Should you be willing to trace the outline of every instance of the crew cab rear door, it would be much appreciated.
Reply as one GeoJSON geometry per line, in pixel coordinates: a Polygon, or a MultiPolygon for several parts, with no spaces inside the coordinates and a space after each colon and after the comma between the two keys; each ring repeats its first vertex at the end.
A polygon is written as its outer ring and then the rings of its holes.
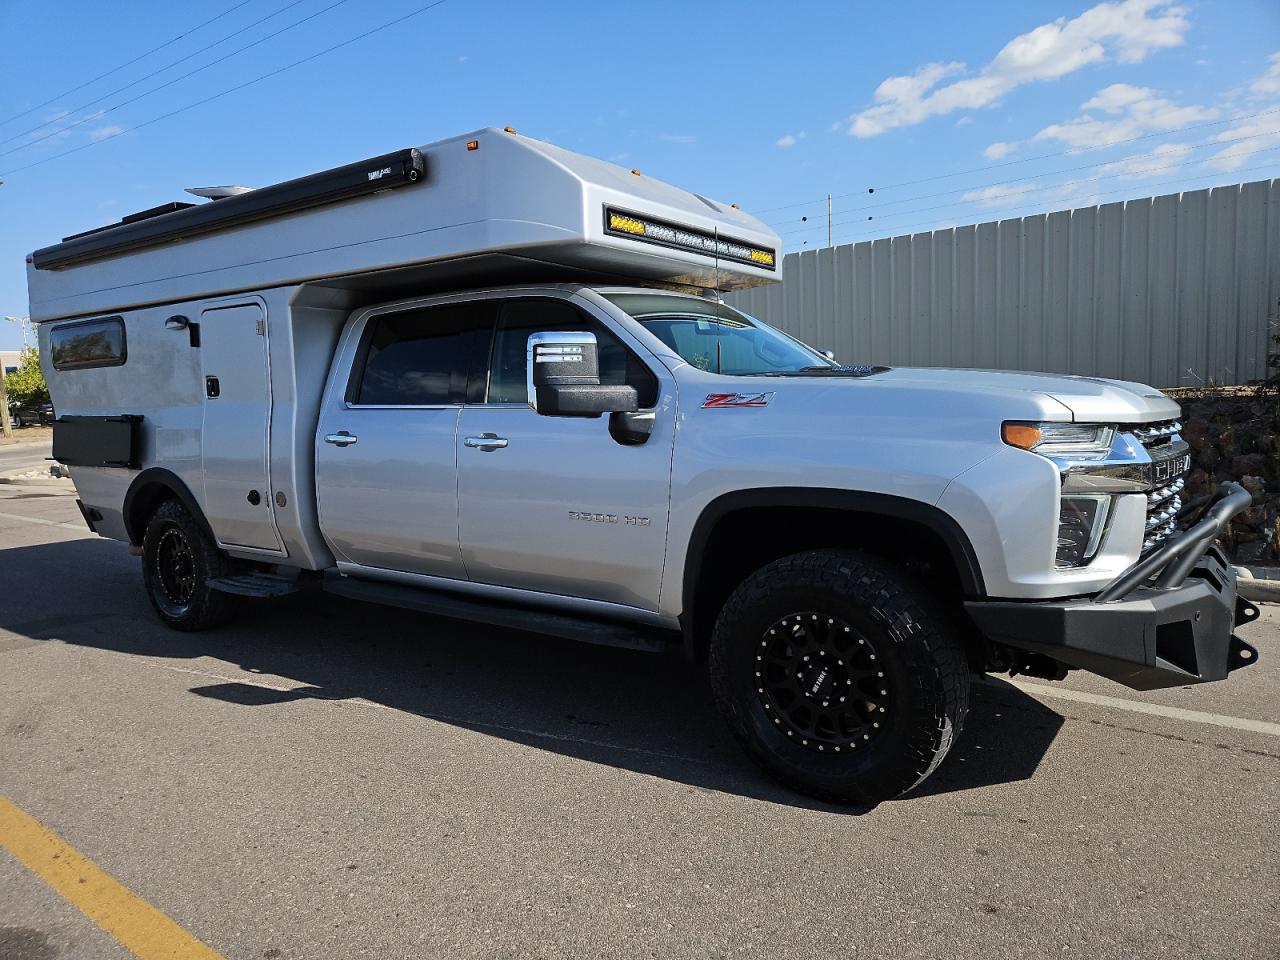
{"type": "Polygon", "coordinates": [[[674,387],[668,372],[639,345],[569,298],[546,296],[501,300],[483,403],[464,406],[459,416],[457,447],[461,546],[466,570],[473,581],[657,610],[665,550],[675,416],[674,387]],[[643,406],[655,409],[655,426],[645,443],[627,446],[611,436],[609,416],[592,419],[544,416],[531,409],[527,403],[526,350],[530,333],[583,330],[593,331],[599,344],[601,381],[636,385],[643,406]]]}
{"type": "Polygon", "coordinates": [[[481,300],[438,302],[425,306],[400,306],[354,318],[343,339],[321,411],[316,446],[316,483],[321,531],[340,562],[367,568],[466,579],[458,546],[457,489],[455,442],[458,417],[465,399],[482,397],[484,368],[493,329],[493,304],[481,300]]]}

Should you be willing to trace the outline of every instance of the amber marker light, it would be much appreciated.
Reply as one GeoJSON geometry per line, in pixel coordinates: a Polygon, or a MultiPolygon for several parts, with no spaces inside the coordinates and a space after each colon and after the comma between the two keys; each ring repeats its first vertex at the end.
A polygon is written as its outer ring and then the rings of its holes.
{"type": "Polygon", "coordinates": [[[479,140],[471,140],[466,143],[466,149],[469,151],[474,151],[478,149],[479,145],[479,140]]]}
{"type": "Polygon", "coordinates": [[[1041,439],[1041,430],[1037,425],[1017,422],[1005,422],[1002,426],[1002,437],[1005,443],[1026,450],[1031,450],[1041,439]]]}

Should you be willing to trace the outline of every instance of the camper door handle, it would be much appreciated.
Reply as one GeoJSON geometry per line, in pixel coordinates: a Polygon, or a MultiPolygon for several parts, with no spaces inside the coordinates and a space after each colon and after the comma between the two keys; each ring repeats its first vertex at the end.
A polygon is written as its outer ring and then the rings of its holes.
{"type": "Polygon", "coordinates": [[[358,438],[344,431],[328,435],[324,438],[325,442],[336,446],[343,447],[349,446],[356,443],[358,438]]]}
{"type": "Polygon", "coordinates": [[[477,437],[468,437],[464,438],[464,445],[470,448],[486,450],[505,448],[508,444],[508,440],[491,434],[487,434],[477,437]]]}

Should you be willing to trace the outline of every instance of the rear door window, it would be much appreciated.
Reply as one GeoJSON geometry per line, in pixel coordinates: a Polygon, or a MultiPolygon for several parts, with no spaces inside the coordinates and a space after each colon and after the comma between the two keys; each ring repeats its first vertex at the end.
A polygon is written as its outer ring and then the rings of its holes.
{"type": "Polygon", "coordinates": [[[371,406],[431,406],[483,401],[486,362],[493,331],[494,304],[490,301],[471,301],[378,315],[370,320],[362,355],[347,396],[352,404],[371,406]]]}

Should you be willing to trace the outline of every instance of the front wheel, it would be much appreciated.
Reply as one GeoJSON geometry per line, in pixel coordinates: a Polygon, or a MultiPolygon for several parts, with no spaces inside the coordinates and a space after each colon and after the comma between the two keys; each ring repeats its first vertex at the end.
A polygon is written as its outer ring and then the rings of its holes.
{"type": "Polygon", "coordinates": [[[771,563],[750,576],[732,594],[718,618],[711,641],[709,664],[714,698],[731,730],[752,758],[779,781],[800,792],[826,800],[866,804],[898,796],[920,784],[940,764],[963,726],[968,707],[970,675],[964,653],[947,619],[905,573],[883,561],[854,551],[823,550],[800,553],[771,563]]]}
{"type": "Polygon", "coordinates": [[[209,581],[226,574],[229,563],[183,505],[175,500],[167,500],[156,509],[147,526],[143,541],[143,577],[149,600],[159,616],[169,627],[184,631],[198,631],[225,623],[231,616],[233,598],[210,588],[209,581]]]}

